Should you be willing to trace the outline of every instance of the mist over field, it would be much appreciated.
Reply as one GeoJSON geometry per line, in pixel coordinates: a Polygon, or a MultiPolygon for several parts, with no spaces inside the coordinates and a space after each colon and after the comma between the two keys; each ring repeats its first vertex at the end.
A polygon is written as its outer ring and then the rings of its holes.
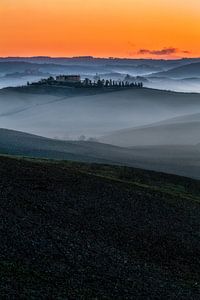
{"type": "MultiPolygon", "coordinates": [[[[0,59],[0,87],[4,87],[0,92],[0,123],[2,128],[24,132],[61,141],[95,142],[94,147],[87,147],[86,160],[94,158],[100,162],[104,157],[106,161],[136,166],[191,176],[198,177],[199,167],[198,161],[200,153],[200,95],[200,59],[158,60],[100,59],[89,57],[82,57],[68,59],[62,58],[35,57],[31,58],[14,58],[0,59]],[[109,89],[102,88],[90,89],[83,89],[68,87],[27,85],[27,81],[31,83],[50,76],[55,76],[60,74],[80,74],[82,79],[86,77],[92,80],[100,79],[131,82],[143,82],[144,88],[140,89],[109,89]],[[110,153],[105,145],[110,145],[115,148],[110,153]]],[[[68,146],[61,143],[56,151],[66,152],[68,146]]],[[[70,151],[71,155],[77,155],[76,149],[72,147],[70,151]]],[[[32,149],[36,147],[32,141],[28,146],[32,149]]],[[[4,143],[5,134],[0,146],[4,143]]],[[[49,150],[49,145],[44,151],[49,150]]],[[[80,155],[82,146],[80,146],[80,155]]]]}
{"type": "Polygon", "coordinates": [[[91,95],[89,90],[85,95],[76,95],[76,90],[72,95],[70,89],[64,89],[60,95],[60,91],[53,94],[47,91],[43,94],[34,93],[34,91],[29,92],[28,88],[25,93],[18,89],[5,89],[0,92],[0,109],[1,127],[24,131],[53,138],[66,139],[76,139],[82,135],[95,138],[111,133],[113,131],[123,129],[130,127],[142,126],[174,117],[200,112],[200,104],[198,94],[188,95],[190,94],[180,94],[149,89],[135,90],[114,91],[104,92],[100,90],[91,95]]]}
{"type": "Polygon", "coordinates": [[[199,67],[200,63],[200,58],[171,60],[135,59],[118,59],[112,58],[108,59],[88,57],[62,58],[39,57],[25,58],[16,58],[0,58],[0,87],[23,85],[28,81],[32,82],[37,81],[41,78],[45,78],[51,75],[68,74],[80,74],[83,78],[88,77],[92,79],[97,75],[105,79],[122,80],[128,76],[129,76],[128,80],[133,81],[142,80],[146,87],[186,92],[200,92],[200,85],[199,81],[200,77],[199,67]]]}

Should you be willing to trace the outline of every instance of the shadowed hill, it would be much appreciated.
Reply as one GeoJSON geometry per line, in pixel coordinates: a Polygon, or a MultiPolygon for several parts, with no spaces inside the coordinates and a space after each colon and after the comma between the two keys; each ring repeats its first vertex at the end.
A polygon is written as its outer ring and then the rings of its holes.
{"type": "Polygon", "coordinates": [[[96,142],[66,141],[55,140],[20,132],[4,129],[0,129],[0,153],[14,155],[62,160],[69,160],[104,163],[124,165],[159,171],[192,177],[200,179],[200,168],[199,164],[200,156],[200,148],[197,146],[189,146],[185,145],[179,146],[172,146],[167,145],[163,146],[153,146],[134,147],[129,149],[96,142]]]}
{"type": "Polygon", "coordinates": [[[78,299],[129,299],[133,297],[137,299],[145,298],[152,299],[199,299],[199,281],[200,277],[199,252],[200,202],[199,195],[200,187],[199,182],[184,178],[125,168],[106,166],[47,162],[41,161],[29,161],[0,157],[1,229],[0,233],[1,245],[0,277],[1,297],[33,299],[37,298],[54,299],[65,299],[69,298],[78,299]]]}
{"type": "MultiPolygon", "coordinates": [[[[106,145],[96,142],[66,141],[56,140],[17,131],[4,129],[0,129],[0,153],[14,155],[19,155],[24,156],[46,158],[57,159],[61,160],[66,159],[82,161],[110,162],[115,161],[115,157],[123,157],[120,152],[123,152],[123,149],[110,145],[106,145]]],[[[125,149],[124,149],[125,153],[130,151],[125,149]]]]}

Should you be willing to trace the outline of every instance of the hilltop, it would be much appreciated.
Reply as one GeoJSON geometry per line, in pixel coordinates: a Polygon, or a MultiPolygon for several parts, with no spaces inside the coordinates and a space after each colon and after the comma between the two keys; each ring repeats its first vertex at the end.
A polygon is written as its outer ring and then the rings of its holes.
{"type": "Polygon", "coordinates": [[[1,288],[1,297],[33,299],[40,298],[64,299],[68,298],[79,299],[129,299],[133,297],[139,299],[143,298],[154,299],[199,299],[199,251],[200,201],[199,197],[200,187],[199,181],[174,176],[122,167],[115,167],[102,165],[16,159],[7,157],[0,157],[1,213],[2,228],[0,232],[1,244],[1,260],[0,264],[1,288]]]}

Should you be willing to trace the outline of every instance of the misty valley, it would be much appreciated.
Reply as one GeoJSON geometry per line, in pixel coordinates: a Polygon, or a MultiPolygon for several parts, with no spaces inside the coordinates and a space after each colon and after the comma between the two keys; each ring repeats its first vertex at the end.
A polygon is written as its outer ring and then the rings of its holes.
{"type": "Polygon", "coordinates": [[[200,61],[196,59],[165,60],[97,59],[91,57],[66,59],[65,58],[10,58],[0,60],[1,84],[5,87],[0,90],[1,152],[31,155],[37,148],[38,154],[41,158],[43,149],[52,151],[45,158],[54,158],[54,151],[58,151],[63,154],[66,159],[72,154],[76,160],[81,154],[81,160],[102,161],[109,163],[121,164],[193,177],[200,178],[199,172],[200,138],[199,134],[200,124],[200,98],[197,92],[200,86],[200,61]],[[64,78],[70,77],[70,74],[79,74],[74,79],[84,83],[80,87],[79,83],[70,85],[62,82],[64,78]],[[144,87],[139,89],[133,87],[141,83],[144,87]],[[47,142],[42,144],[34,135],[47,142]],[[52,80],[54,78],[61,78],[61,83],[52,80]],[[96,87],[88,84],[96,81],[96,87]],[[16,142],[18,134],[20,143],[16,142]],[[59,74],[67,75],[62,78],[59,74]],[[102,87],[100,81],[104,82],[102,87]],[[17,83],[13,78],[17,78],[17,83]]]}

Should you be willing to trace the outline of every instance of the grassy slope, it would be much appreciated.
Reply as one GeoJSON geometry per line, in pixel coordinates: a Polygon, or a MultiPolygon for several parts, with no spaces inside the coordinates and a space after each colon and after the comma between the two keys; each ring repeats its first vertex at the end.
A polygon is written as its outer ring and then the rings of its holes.
{"type": "Polygon", "coordinates": [[[199,247],[200,199],[199,195],[200,185],[199,181],[174,176],[128,168],[91,164],[16,159],[7,157],[0,157],[1,217],[0,246],[1,258],[0,262],[1,290],[1,296],[15,298],[20,295],[26,299],[50,298],[57,299],[129,299],[133,297],[141,299],[198,299],[199,285],[199,247]]]}

